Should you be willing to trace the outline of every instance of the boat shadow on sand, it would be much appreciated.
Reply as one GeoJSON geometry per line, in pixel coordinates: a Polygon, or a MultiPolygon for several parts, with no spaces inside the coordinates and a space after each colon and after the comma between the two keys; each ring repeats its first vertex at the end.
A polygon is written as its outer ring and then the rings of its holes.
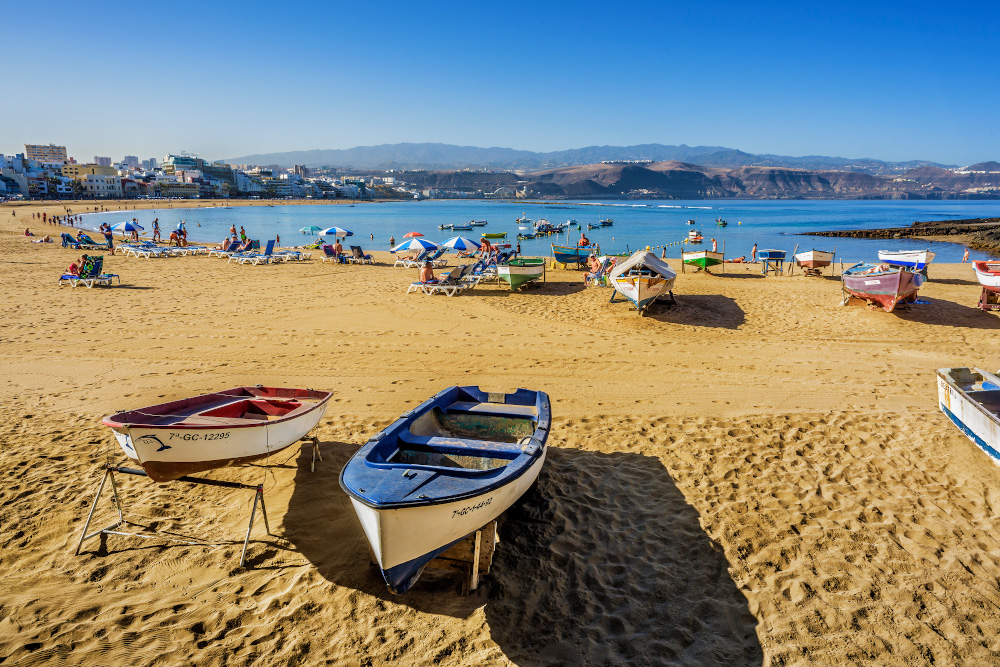
{"type": "Polygon", "coordinates": [[[958,303],[938,298],[925,298],[918,296],[918,302],[907,306],[899,307],[893,312],[901,319],[931,325],[936,325],[957,328],[964,328],[993,330],[1000,329],[1000,319],[996,315],[980,310],[972,299],[967,303],[958,303]]]}
{"type": "Polygon", "coordinates": [[[401,597],[389,593],[377,569],[370,564],[367,544],[347,497],[340,489],[335,476],[357,448],[352,445],[324,442],[322,472],[310,473],[308,452],[300,456],[296,482],[285,522],[287,537],[328,581],[419,611],[467,618],[483,605],[491,636],[508,658],[522,665],[579,664],[762,664],[763,656],[746,598],[731,578],[724,552],[702,529],[697,511],[689,505],[659,458],[629,452],[604,453],[549,447],[548,459],[536,485],[501,519],[500,540],[491,569],[479,591],[465,598],[457,595],[458,575],[426,571],[411,591],[401,597]]]}
{"type": "MultiPolygon", "coordinates": [[[[737,329],[745,322],[745,312],[734,299],[723,295],[713,294],[681,294],[675,296],[676,303],[671,305],[661,301],[654,302],[644,313],[645,318],[665,323],[714,328],[737,329]]],[[[634,307],[629,314],[635,315],[634,307]]]]}

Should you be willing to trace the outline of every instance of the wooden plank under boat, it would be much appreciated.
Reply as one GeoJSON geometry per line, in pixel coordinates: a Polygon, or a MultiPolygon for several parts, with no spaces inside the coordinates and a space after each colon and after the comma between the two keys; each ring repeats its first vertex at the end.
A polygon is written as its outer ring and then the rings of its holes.
{"type": "Polygon", "coordinates": [[[609,274],[609,279],[616,291],[635,305],[641,317],[650,305],[658,299],[671,293],[677,274],[664,260],[659,258],[650,249],[638,251],[616,266],[609,274]]]}
{"type": "Polygon", "coordinates": [[[976,368],[957,367],[937,369],[937,378],[939,407],[946,416],[996,464],[1000,464],[1000,376],[976,368]]]}
{"type": "Polygon", "coordinates": [[[351,501],[390,591],[404,594],[415,582],[426,564],[457,542],[501,515],[533,484],[544,462],[551,417],[549,397],[543,392],[521,389],[509,394],[487,392],[475,386],[453,386],[428,399],[368,441],[345,465],[339,482],[351,501]]]}
{"type": "Polygon", "coordinates": [[[110,427],[126,456],[140,464],[154,482],[164,482],[197,472],[241,464],[267,457],[288,447],[306,435],[322,419],[332,393],[305,389],[254,386],[236,388],[118,413],[104,418],[102,423],[110,427]]]}
{"type": "Polygon", "coordinates": [[[497,274],[510,285],[512,292],[528,282],[542,277],[544,270],[545,258],[519,257],[510,260],[506,263],[497,265],[497,274]]]}
{"type": "Polygon", "coordinates": [[[861,262],[845,270],[842,276],[843,288],[848,295],[879,305],[887,312],[892,312],[898,303],[915,301],[919,287],[924,283],[923,275],[903,269],[882,264],[873,264],[861,262]]]}

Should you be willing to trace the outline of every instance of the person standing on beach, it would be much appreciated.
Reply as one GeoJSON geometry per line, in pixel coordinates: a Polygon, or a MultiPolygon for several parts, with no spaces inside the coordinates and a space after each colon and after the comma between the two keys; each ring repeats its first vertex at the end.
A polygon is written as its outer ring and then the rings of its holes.
{"type": "Polygon", "coordinates": [[[756,262],[757,252],[757,245],[756,242],[753,246],[751,253],[751,257],[750,261],[752,262],[756,262]]]}
{"type": "Polygon", "coordinates": [[[160,228],[158,224],[158,218],[155,218],[152,225],[153,229],[153,236],[152,238],[153,242],[162,241],[161,236],[161,232],[160,228]]]}
{"type": "Polygon", "coordinates": [[[717,252],[717,242],[715,238],[711,238],[712,246],[712,250],[713,252],[717,252]]]}
{"type": "Polygon", "coordinates": [[[968,247],[964,251],[963,257],[961,261],[963,262],[961,263],[965,263],[969,261],[969,257],[970,251],[968,247]]]}
{"type": "Polygon", "coordinates": [[[234,223],[230,228],[230,234],[233,238],[237,236],[237,232],[234,223]]]}

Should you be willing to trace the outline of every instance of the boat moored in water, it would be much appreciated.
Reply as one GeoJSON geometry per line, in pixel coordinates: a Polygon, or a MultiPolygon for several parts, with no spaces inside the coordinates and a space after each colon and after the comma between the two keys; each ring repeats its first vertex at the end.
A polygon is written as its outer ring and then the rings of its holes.
{"type": "Polygon", "coordinates": [[[254,386],[236,388],[118,413],[104,418],[102,423],[111,428],[125,455],[140,464],[153,481],[161,482],[173,480],[193,473],[241,464],[264,458],[285,449],[305,436],[322,419],[332,393],[305,389],[254,386]]]}
{"type": "Polygon", "coordinates": [[[599,255],[599,249],[595,246],[572,247],[555,245],[551,246],[555,261],[562,263],[582,263],[587,260],[591,253],[597,251],[599,255]]]}
{"type": "Polygon", "coordinates": [[[341,487],[348,494],[390,591],[403,594],[414,584],[426,564],[460,540],[498,517],[523,495],[538,476],[546,456],[551,417],[549,398],[544,392],[521,389],[509,394],[488,392],[473,386],[447,388],[401,417],[367,443],[348,461],[340,476],[341,487]]]}

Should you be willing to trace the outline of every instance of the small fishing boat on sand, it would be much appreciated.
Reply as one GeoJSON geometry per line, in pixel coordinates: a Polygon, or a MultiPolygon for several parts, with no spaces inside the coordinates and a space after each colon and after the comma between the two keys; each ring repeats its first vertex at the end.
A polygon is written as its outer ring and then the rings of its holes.
{"type": "Polygon", "coordinates": [[[978,368],[957,367],[937,369],[938,400],[940,409],[962,432],[990,457],[995,464],[1000,464],[1000,377],[978,368]]]}
{"type": "Polygon", "coordinates": [[[928,250],[910,251],[895,251],[879,250],[878,255],[879,261],[882,263],[900,267],[911,268],[917,271],[924,271],[933,260],[936,254],[928,250]]]}
{"type": "Polygon", "coordinates": [[[707,250],[701,250],[690,252],[682,252],[682,264],[695,266],[710,273],[710,267],[724,263],[724,253],[707,250]]]}
{"type": "Polygon", "coordinates": [[[885,264],[874,264],[861,262],[844,270],[842,277],[843,289],[846,294],[844,301],[845,306],[851,297],[862,299],[873,305],[878,305],[888,312],[892,312],[899,302],[915,302],[919,287],[924,283],[924,277],[918,273],[885,264]]]}
{"type": "Polygon", "coordinates": [[[616,292],[635,305],[641,317],[650,305],[659,298],[668,294],[672,295],[672,290],[677,274],[664,260],[659,258],[647,248],[634,253],[610,272],[609,279],[616,292]]]}
{"type": "Polygon", "coordinates": [[[487,392],[475,386],[452,386],[402,416],[366,444],[347,462],[340,476],[341,487],[348,494],[390,591],[403,594],[414,584],[426,564],[454,544],[501,515],[534,483],[544,462],[551,419],[549,398],[544,392],[521,389],[509,394],[487,392]]]}
{"type": "Polygon", "coordinates": [[[824,251],[812,249],[812,250],[802,252],[794,254],[794,258],[795,264],[807,270],[807,273],[812,272],[819,273],[819,269],[828,266],[832,263],[834,256],[833,252],[824,251]]]}
{"type": "Polygon", "coordinates": [[[542,277],[544,270],[545,258],[518,257],[510,260],[506,263],[497,265],[497,275],[509,284],[512,291],[517,289],[528,282],[542,277]]]}
{"type": "Polygon", "coordinates": [[[241,387],[118,413],[104,418],[102,423],[110,427],[126,456],[138,462],[154,482],[166,482],[197,472],[237,465],[264,458],[285,449],[305,436],[323,417],[332,393],[307,389],[258,387],[241,387]]]}
{"type": "Polygon", "coordinates": [[[562,263],[584,263],[590,255],[595,250],[594,246],[573,247],[554,245],[551,246],[555,261],[562,263]]]}
{"type": "Polygon", "coordinates": [[[976,261],[972,264],[978,281],[982,287],[982,291],[979,302],[978,307],[983,310],[1000,310],[1000,262],[982,261],[976,261]]]}

